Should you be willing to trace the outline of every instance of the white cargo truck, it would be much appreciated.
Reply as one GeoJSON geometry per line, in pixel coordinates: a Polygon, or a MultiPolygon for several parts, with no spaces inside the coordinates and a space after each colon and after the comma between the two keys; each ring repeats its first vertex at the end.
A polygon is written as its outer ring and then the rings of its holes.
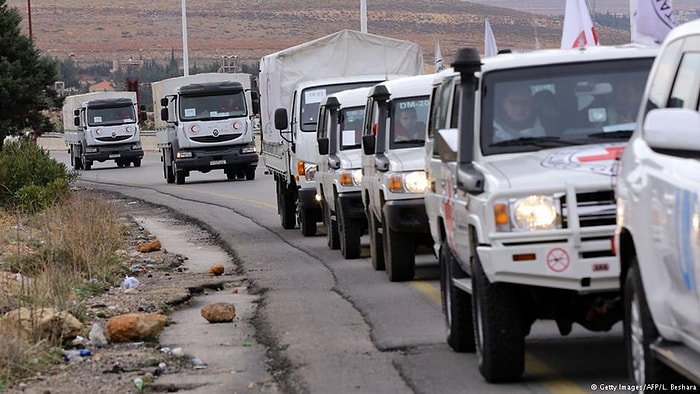
{"type": "Polygon", "coordinates": [[[428,131],[430,192],[442,195],[426,199],[428,218],[441,270],[440,279],[447,330],[447,342],[456,352],[476,351],[479,370],[487,382],[498,383],[520,380],[525,364],[525,339],[536,319],[554,320],[561,335],[569,335],[575,323],[593,332],[608,331],[623,318],[621,283],[623,273],[611,247],[617,218],[612,178],[614,165],[632,132],[643,88],[657,49],[629,45],[617,47],[595,47],[570,50],[544,50],[500,55],[481,59],[474,48],[460,50],[451,68],[438,74],[432,96],[428,131]]]}
{"type": "Polygon", "coordinates": [[[314,178],[317,167],[315,162],[317,153],[316,128],[319,102],[328,94],[344,90],[369,86],[385,80],[401,76],[423,74],[423,52],[421,47],[415,43],[351,30],[344,30],[264,56],[260,63],[259,85],[262,134],[262,155],[266,168],[274,175],[281,226],[286,229],[296,228],[297,220],[304,236],[314,235],[317,230],[317,223],[323,220],[321,205],[316,195],[316,186],[314,178]]]}
{"type": "Polygon", "coordinates": [[[137,97],[135,92],[119,91],[121,92],[97,92],[66,96],[63,107],[64,140],[69,148],[71,164],[74,169],[80,169],[91,170],[94,161],[102,162],[109,160],[114,160],[118,167],[126,167],[132,164],[136,167],[140,166],[144,153],[141,145],[137,114],[137,97]]]}
{"type": "Polygon", "coordinates": [[[258,159],[254,138],[252,119],[255,112],[251,87],[253,78],[248,73],[204,73],[172,78],[152,83],[154,110],[160,108],[160,116],[156,116],[156,134],[157,146],[160,151],[164,177],[168,183],[184,184],[191,171],[207,172],[222,168],[228,179],[244,178],[248,180],[254,180],[258,159]]]}

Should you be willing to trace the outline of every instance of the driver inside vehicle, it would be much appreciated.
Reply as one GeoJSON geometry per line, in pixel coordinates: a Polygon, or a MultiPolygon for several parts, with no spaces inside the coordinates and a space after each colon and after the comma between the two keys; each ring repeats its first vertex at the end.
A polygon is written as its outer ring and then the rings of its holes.
{"type": "Polygon", "coordinates": [[[529,86],[522,84],[516,84],[508,88],[506,93],[496,97],[496,102],[500,104],[496,108],[493,125],[494,129],[493,141],[498,142],[526,137],[536,137],[545,135],[544,129],[537,118],[534,109],[533,97],[529,86]]]}

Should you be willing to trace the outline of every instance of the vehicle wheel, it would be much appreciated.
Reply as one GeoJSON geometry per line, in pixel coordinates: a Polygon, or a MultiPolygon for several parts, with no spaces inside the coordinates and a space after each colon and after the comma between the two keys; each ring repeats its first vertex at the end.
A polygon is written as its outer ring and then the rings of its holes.
{"type": "Polygon", "coordinates": [[[300,226],[302,234],[305,236],[312,236],[316,234],[317,230],[317,225],[315,216],[313,211],[304,208],[300,208],[299,213],[300,226]]]}
{"type": "Polygon", "coordinates": [[[475,352],[475,341],[472,308],[472,298],[470,294],[460,289],[456,288],[452,282],[452,278],[466,278],[467,276],[457,263],[446,241],[443,241],[440,250],[439,262],[440,268],[440,285],[442,300],[442,307],[445,318],[447,330],[447,343],[455,352],[475,352]]]}
{"type": "Polygon", "coordinates": [[[82,161],[84,170],[91,170],[92,165],[92,161],[91,160],[87,160],[83,158],[82,161]]]}
{"type": "Polygon", "coordinates": [[[172,166],[167,166],[164,160],[163,164],[164,170],[164,175],[166,180],[168,184],[171,184],[175,182],[175,176],[173,172],[172,166]]]}
{"type": "Polygon", "coordinates": [[[173,170],[175,171],[175,180],[176,184],[183,184],[185,183],[186,173],[183,171],[178,171],[174,168],[173,170]]]}
{"type": "Polygon", "coordinates": [[[480,372],[487,382],[494,383],[514,382],[520,379],[524,370],[524,353],[525,344],[522,326],[523,322],[521,308],[518,302],[518,296],[514,285],[501,283],[491,284],[486,276],[477,255],[472,264],[472,302],[477,358],[480,372]]]}
{"type": "Polygon", "coordinates": [[[122,163],[123,167],[129,167],[130,165],[130,161],[124,160],[122,160],[122,163]]]}
{"type": "Polygon", "coordinates": [[[292,229],[296,227],[296,205],[295,196],[291,188],[296,186],[287,187],[282,179],[276,179],[277,188],[278,210],[281,220],[281,224],[284,229],[292,229]]]}
{"type": "Polygon", "coordinates": [[[115,160],[115,163],[119,169],[120,168],[123,167],[123,164],[121,160],[115,160]]]}
{"type": "Polygon", "coordinates": [[[387,276],[391,282],[409,281],[413,279],[415,275],[415,249],[413,237],[409,234],[394,231],[388,228],[386,220],[382,220],[382,227],[384,231],[383,238],[384,259],[387,276]]]}
{"type": "Polygon", "coordinates": [[[141,159],[134,159],[132,162],[135,168],[136,167],[140,167],[141,165],[141,159]]]}
{"type": "Polygon", "coordinates": [[[225,173],[227,180],[235,180],[236,178],[236,172],[232,170],[226,170],[225,173]]]}
{"type": "Polygon", "coordinates": [[[82,169],[82,163],[80,155],[76,152],[73,146],[71,146],[70,150],[72,165],[73,163],[73,169],[76,170],[82,169]]]}
{"type": "Polygon", "coordinates": [[[338,220],[338,227],[340,239],[340,246],[341,254],[347,259],[359,258],[361,250],[360,245],[361,229],[359,223],[355,220],[345,218],[343,211],[337,202],[336,203],[338,220]]]}
{"type": "Polygon", "coordinates": [[[369,230],[371,260],[373,268],[378,271],[385,269],[385,265],[383,247],[382,233],[380,233],[380,222],[375,218],[374,213],[368,212],[369,230]]]}
{"type": "Polygon", "coordinates": [[[636,261],[634,261],[628,271],[625,282],[624,293],[624,313],[623,328],[627,358],[628,375],[633,385],[643,385],[647,383],[663,383],[668,382],[674,377],[675,373],[656,358],[653,354],[649,345],[659,338],[659,333],[651,317],[636,261]]]}
{"type": "Polygon", "coordinates": [[[245,168],[245,176],[246,180],[254,180],[256,175],[256,167],[250,166],[245,168]]]}
{"type": "Polygon", "coordinates": [[[338,222],[334,219],[328,203],[324,203],[324,211],[325,225],[327,229],[327,243],[328,247],[332,250],[336,250],[340,248],[340,242],[338,230],[338,222]]]}

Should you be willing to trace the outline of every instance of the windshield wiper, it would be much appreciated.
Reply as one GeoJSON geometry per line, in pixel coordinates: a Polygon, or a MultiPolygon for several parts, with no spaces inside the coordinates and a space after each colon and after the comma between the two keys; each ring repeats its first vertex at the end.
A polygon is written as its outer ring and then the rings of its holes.
{"type": "Polygon", "coordinates": [[[579,145],[580,143],[572,141],[566,140],[562,140],[558,137],[523,137],[521,138],[507,140],[495,143],[489,145],[489,147],[502,147],[517,146],[530,145],[540,147],[554,147],[575,145],[579,145]]]}
{"type": "Polygon", "coordinates": [[[587,136],[589,138],[593,138],[614,139],[619,139],[623,138],[628,139],[632,136],[633,130],[615,130],[617,131],[594,133],[587,136]]]}

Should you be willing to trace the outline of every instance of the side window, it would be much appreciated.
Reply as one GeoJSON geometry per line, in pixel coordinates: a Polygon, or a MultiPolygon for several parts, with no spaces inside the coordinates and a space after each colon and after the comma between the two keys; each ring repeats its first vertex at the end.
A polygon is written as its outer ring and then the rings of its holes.
{"type": "Polygon", "coordinates": [[[451,117],[449,125],[446,127],[453,128],[459,128],[459,111],[461,100],[461,89],[459,84],[455,84],[454,89],[451,112],[451,117]]]}
{"type": "Polygon", "coordinates": [[[698,72],[700,69],[700,53],[685,53],[682,57],[671,93],[668,103],[668,107],[673,107],[691,109],[696,109],[698,106],[698,93],[700,85],[700,76],[698,72]]]}
{"type": "MultiPolygon", "coordinates": [[[[449,126],[451,120],[447,118],[451,107],[453,111],[453,116],[456,116],[458,112],[454,102],[450,102],[451,95],[454,84],[454,79],[446,79],[434,90],[433,95],[434,103],[431,103],[430,126],[429,133],[434,139],[436,131],[442,129],[450,127],[456,127],[456,125],[449,126]]],[[[439,145],[438,141],[434,141],[432,156],[437,158],[439,154],[438,149],[439,145]]]]}
{"type": "Polygon", "coordinates": [[[649,90],[648,97],[645,107],[645,113],[656,108],[663,108],[667,106],[669,94],[676,75],[678,60],[682,44],[681,40],[676,42],[669,44],[665,52],[662,54],[654,75],[648,76],[652,82],[649,90]]]}

